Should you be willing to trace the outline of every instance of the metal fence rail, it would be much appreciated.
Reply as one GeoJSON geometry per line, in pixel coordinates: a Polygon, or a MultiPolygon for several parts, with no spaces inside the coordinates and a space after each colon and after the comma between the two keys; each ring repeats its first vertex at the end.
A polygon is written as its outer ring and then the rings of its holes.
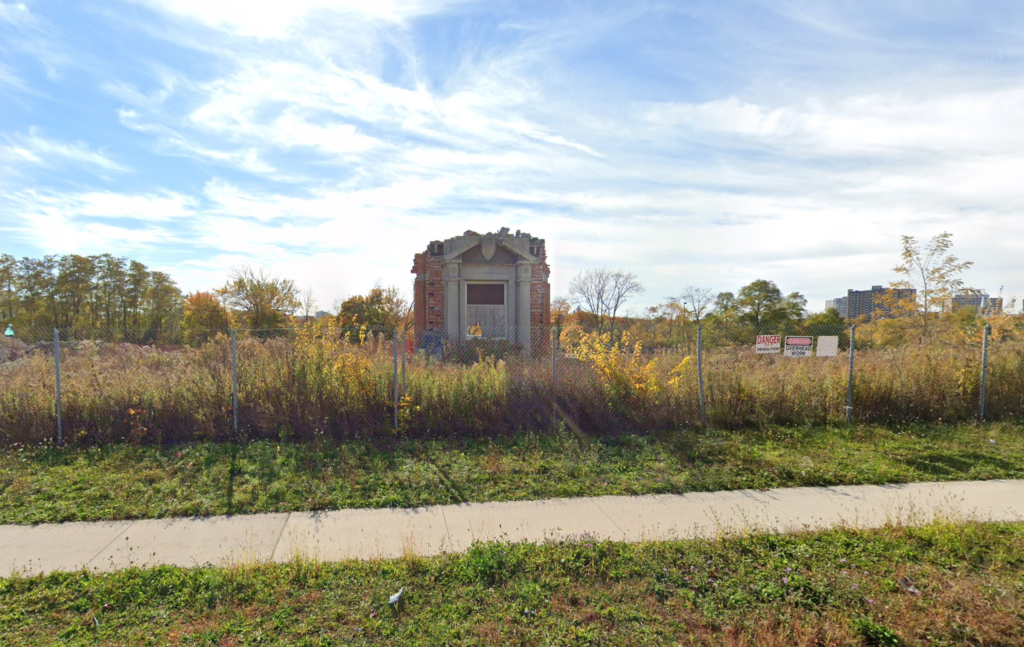
{"type": "Polygon", "coordinates": [[[549,429],[562,423],[594,435],[697,426],[726,427],[766,424],[813,424],[1014,418],[1024,416],[1024,342],[1007,335],[994,336],[989,326],[957,336],[918,338],[880,326],[744,326],[720,322],[679,324],[668,337],[645,336],[644,330],[588,331],[579,326],[535,326],[523,331],[470,330],[462,339],[447,339],[435,332],[418,339],[412,330],[338,326],[331,321],[280,329],[191,331],[188,335],[139,330],[30,329],[0,340],[0,442],[174,442],[201,439],[259,438],[368,437],[385,432],[415,437],[490,435],[549,429]]]}

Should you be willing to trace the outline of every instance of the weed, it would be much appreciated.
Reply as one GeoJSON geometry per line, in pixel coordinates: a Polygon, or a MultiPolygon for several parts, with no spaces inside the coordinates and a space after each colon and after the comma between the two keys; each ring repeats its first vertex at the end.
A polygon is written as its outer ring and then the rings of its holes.
{"type": "Polygon", "coordinates": [[[87,571],[0,579],[0,632],[6,644],[340,644],[467,645],[471,644],[748,645],[832,645],[973,644],[1024,645],[1024,600],[1020,587],[1020,555],[1024,553],[1024,526],[1018,524],[974,523],[886,528],[874,531],[836,530],[795,535],[751,535],[721,539],[623,544],[582,537],[539,545],[494,542],[475,544],[468,552],[430,558],[406,557],[388,561],[325,563],[302,559],[280,564],[184,568],[166,566],[98,574],[87,571]],[[909,569],[926,595],[912,596],[890,584],[895,574],[909,569]],[[402,589],[402,612],[391,612],[389,598],[402,589]],[[964,560],[965,545],[978,548],[964,560]]]}
{"type": "Polygon", "coordinates": [[[689,430],[647,434],[591,437],[562,429],[554,434],[524,433],[481,441],[397,439],[336,441],[322,434],[307,442],[264,440],[228,444],[205,441],[160,447],[117,443],[66,448],[16,445],[0,450],[0,523],[30,523],[396,506],[407,507],[466,502],[632,494],[678,493],[737,489],[1024,477],[1024,430],[1019,425],[996,423],[987,425],[880,427],[776,427],[737,431],[689,430]]]}

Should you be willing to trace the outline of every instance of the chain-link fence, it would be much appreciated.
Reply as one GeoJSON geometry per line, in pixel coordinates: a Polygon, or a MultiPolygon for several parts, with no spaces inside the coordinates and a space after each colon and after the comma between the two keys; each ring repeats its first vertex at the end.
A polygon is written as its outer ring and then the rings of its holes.
{"type": "Polygon", "coordinates": [[[671,330],[650,331],[641,326],[590,332],[579,325],[536,327],[523,331],[469,329],[459,340],[438,332],[339,326],[330,319],[283,329],[198,331],[22,329],[0,339],[0,442],[49,442],[77,444],[100,442],[166,443],[206,439],[260,438],[309,439],[322,434],[337,438],[486,436],[548,429],[560,424],[591,435],[698,426],[735,428],[763,424],[814,424],[1002,419],[1024,415],[1024,341],[984,325],[948,335],[906,324],[752,326],[720,321],[678,323],[671,330]]]}

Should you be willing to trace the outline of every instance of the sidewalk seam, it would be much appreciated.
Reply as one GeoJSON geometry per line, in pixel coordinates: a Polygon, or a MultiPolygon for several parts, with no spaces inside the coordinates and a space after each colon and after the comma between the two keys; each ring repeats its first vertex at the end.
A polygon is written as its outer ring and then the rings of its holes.
{"type": "Polygon", "coordinates": [[[277,553],[281,540],[293,513],[287,513],[277,538],[270,556],[270,560],[271,562],[275,561],[277,553]]]}
{"type": "Polygon", "coordinates": [[[596,498],[591,501],[611,522],[622,536],[624,541],[626,537],[626,534],[623,530],[617,523],[597,502],[596,498]]]}
{"type": "Polygon", "coordinates": [[[105,545],[98,552],[85,562],[86,567],[101,555],[132,527],[137,523],[137,520],[129,520],[128,524],[119,529],[113,538],[105,545]]]}
{"type": "Polygon", "coordinates": [[[449,545],[450,546],[452,545],[452,541],[444,509],[445,506],[439,506],[442,514],[442,518],[445,524],[446,535],[448,539],[449,545]]]}

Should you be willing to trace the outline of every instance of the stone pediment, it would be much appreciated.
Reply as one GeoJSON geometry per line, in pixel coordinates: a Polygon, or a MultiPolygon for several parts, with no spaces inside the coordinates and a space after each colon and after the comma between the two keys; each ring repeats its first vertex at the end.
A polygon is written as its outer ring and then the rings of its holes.
{"type": "Polygon", "coordinates": [[[483,245],[476,245],[462,251],[459,259],[462,263],[475,264],[513,265],[518,263],[520,256],[513,251],[505,247],[498,247],[491,252],[491,256],[489,259],[485,254],[483,245]]]}
{"type": "Polygon", "coordinates": [[[540,260],[528,251],[531,238],[528,234],[521,234],[517,231],[515,236],[508,235],[507,227],[498,232],[481,235],[470,232],[448,241],[448,248],[455,248],[444,256],[444,263],[454,261],[495,264],[511,264],[518,263],[521,259],[531,263],[536,263],[540,260]]]}

